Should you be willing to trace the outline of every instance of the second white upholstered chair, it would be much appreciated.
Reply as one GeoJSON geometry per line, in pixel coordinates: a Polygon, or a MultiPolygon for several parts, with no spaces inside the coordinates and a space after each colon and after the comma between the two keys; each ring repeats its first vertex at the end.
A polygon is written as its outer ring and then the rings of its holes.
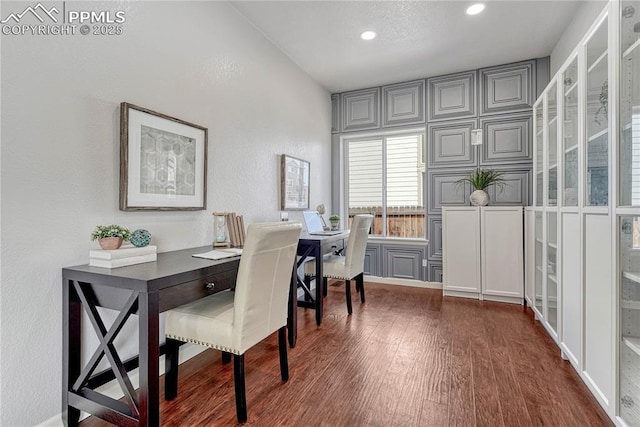
{"type": "Polygon", "coordinates": [[[179,341],[193,343],[220,350],[225,354],[234,354],[234,380],[238,421],[243,424],[247,419],[244,366],[244,355],[247,350],[278,330],[281,376],[283,381],[288,381],[288,367],[286,343],[286,331],[288,300],[301,225],[294,223],[279,223],[249,224],[237,276],[235,291],[226,290],[168,311],[165,323],[166,349],[165,399],[171,400],[177,396],[178,362],[179,341]]]}
{"type": "MultiPolygon", "coordinates": [[[[323,257],[323,278],[316,278],[316,280],[324,280],[324,287],[326,290],[327,282],[327,278],[341,279],[345,281],[345,288],[347,308],[348,314],[352,314],[352,308],[350,280],[356,279],[356,289],[360,291],[361,302],[365,303],[364,280],[364,261],[369,231],[374,217],[371,214],[354,216],[351,226],[345,255],[331,255],[323,257]]],[[[305,276],[308,277],[315,275],[315,260],[305,263],[305,276]]]]}

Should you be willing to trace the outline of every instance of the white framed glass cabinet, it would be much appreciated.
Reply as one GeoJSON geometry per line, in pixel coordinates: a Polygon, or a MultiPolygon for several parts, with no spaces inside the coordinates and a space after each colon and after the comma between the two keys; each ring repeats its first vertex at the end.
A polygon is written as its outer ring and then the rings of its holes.
{"type": "Polygon", "coordinates": [[[617,197],[618,262],[617,276],[618,284],[618,317],[617,404],[617,421],[624,426],[640,426],[640,1],[619,1],[619,100],[618,104],[619,118],[618,122],[617,197]]]}
{"type": "MultiPolygon", "coordinates": [[[[571,363],[595,397],[612,419],[624,419],[617,395],[629,394],[624,404],[640,406],[640,399],[630,395],[628,381],[624,394],[616,374],[624,371],[624,360],[630,360],[626,349],[617,357],[617,345],[623,350],[623,343],[634,342],[629,334],[617,340],[612,335],[618,324],[625,325],[617,306],[616,262],[615,203],[614,190],[623,177],[616,176],[612,153],[616,154],[616,120],[610,107],[618,99],[609,92],[618,88],[616,81],[611,79],[612,72],[617,69],[617,9],[623,6],[619,2],[610,1],[544,90],[534,105],[534,204],[527,209],[528,249],[527,300],[536,316],[561,349],[562,356],[571,363]]],[[[637,184],[623,186],[625,194],[620,197],[639,209],[636,217],[640,218],[640,126],[638,132],[637,161],[634,156],[633,129],[629,134],[626,146],[627,154],[621,156],[620,174],[637,175],[637,184]],[[637,187],[636,205],[633,193],[637,187]],[[634,161],[639,167],[633,171],[634,161]]],[[[639,60],[629,60],[636,68],[626,71],[626,76],[640,76],[639,60]]],[[[640,82],[635,80],[628,87],[639,92],[626,98],[640,100],[640,82]]],[[[635,1],[634,12],[640,18],[640,1],[635,1]]],[[[620,421],[620,425],[640,425],[634,418],[631,422],[620,421]]],[[[628,34],[627,45],[640,44],[628,34]]],[[[627,323],[638,322],[640,318],[627,317],[627,323]]],[[[640,248],[637,268],[640,273],[640,248]]],[[[636,103],[637,108],[640,115],[640,103],[636,103]]],[[[640,226],[638,240],[640,246],[640,226]]]]}

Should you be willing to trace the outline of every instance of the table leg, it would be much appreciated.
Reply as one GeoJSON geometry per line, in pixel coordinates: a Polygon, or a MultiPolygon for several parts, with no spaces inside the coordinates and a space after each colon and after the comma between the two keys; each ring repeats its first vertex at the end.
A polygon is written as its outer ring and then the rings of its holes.
{"type": "Polygon", "coordinates": [[[77,426],[79,421],[80,411],[73,407],[69,406],[68,392],[72,384],[76,381],[80,374],[81,368],[81,321],[82,307],[78,296],[73,287],[72,281],[63,279],[63,367],[62,390],[62,419],[65,426],[77,426]]]}
{"type": "Polygon", "coordinates": [[[318,326],[322,323],[323,311],[324,290],[323,279],[323,257],[322,248],[320,242],[318,242],[313,251],[315,259],[316,271],[316,302],[315,300],[316,306],[316,321],[318,326]]]}
{"type": "Polygon", "coordinates": [[[288,341],[291,348],[295,347],[297,339],[297,283],[298,279],[297,272],[297,263],[294,262],[294,266],[292,274],[289,297],[288,314],[287,322],[288,332],[288,341]]]}
{"type": "Polygon", "coordinates": [[[140,417],[139,426],[160,426],[159,407],[159,297],[158,293],[146,293],[140,292],[139,297],[139,375],[140,379],[139,392],[140,417]]]}

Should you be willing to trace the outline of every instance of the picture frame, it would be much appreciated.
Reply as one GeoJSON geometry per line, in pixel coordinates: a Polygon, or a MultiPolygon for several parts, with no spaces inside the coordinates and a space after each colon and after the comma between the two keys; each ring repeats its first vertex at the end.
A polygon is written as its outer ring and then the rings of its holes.
{"type": "Polygon", "coordinates": [[[281,157],[281,183],[280,188],[281,210],[308,210],[309,206],[310,186],[309,187],[310,169],[310,162],[305,160],[282,154],[281,157]]]}
{"type": "Polygon", "coordinates": [[[206,210],[206,183],[207,161],[208,129],[176,118],[128,103],[122,102],[120,106],[120,209],[125,211],[144,210],[206,210]]]}

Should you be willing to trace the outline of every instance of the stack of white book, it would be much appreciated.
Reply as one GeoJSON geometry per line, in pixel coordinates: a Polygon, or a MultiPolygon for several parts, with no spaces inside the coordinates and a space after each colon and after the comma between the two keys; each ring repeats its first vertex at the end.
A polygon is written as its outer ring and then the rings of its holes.
{"type": "Polygon", "coordinates": [[[137,247],[130,245],[125,245],[118,249],[112,250],[106,250],[100,249],[90,250],[90,257],[89,264],[90,266],[106,268],[114,268],[149,262],[153,262],[157,260],[157,246],[153,245],[149,245],[144,247],[137,247]]]}

